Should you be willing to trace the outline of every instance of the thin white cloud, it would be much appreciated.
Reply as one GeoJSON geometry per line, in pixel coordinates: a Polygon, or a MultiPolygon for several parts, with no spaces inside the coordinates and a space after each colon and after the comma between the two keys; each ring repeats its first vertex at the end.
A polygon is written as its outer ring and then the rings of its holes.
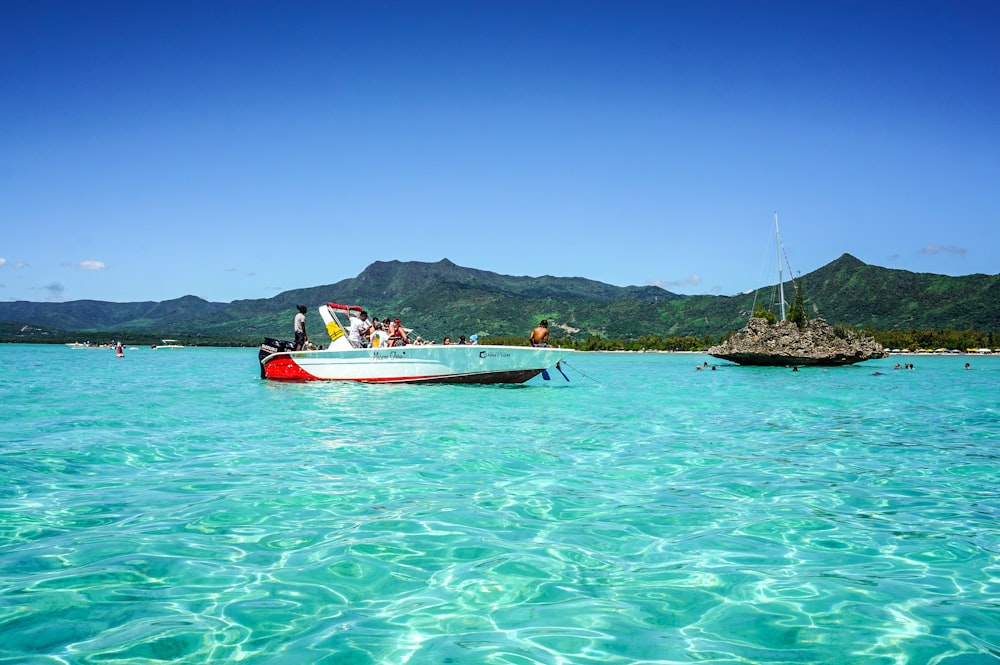
{"type": "Polygon", "coordinates": [[[700,285],[703,279],[697,274],[692,274],[690,277],[682,279],[669,281],[659,280],[654,280],[648,281],[646,285],[655,286],[669,290],[673,288],[680,288],[700,285]]]}
{"type": "Polygon", "coordinates": [[[106,266],[104,262],[93,260],[87,260],[79,262],[79,267],[84,270],[100,270],[105,269],[106,266]]]}
{"type": "Polygon", "coordinates": [[[953,246],[928,245],[920,250],[921,253],[926,254],[936,254],[945,253],[960,256],[965,256],[968,251],[964,248],[953,246]]]}
{"type": "Polygon", "coordinates": [[[42,289],[48,292],[50,301],[60,301],[65,288],[62,284],[55,282],[43,286],[42,289]]]}
{"type": "Polygon", "coordinates": [[[0,258],[0,267],[4,266],[7,262],[8,261],[4,258],[0,258]]]}
{"type": "Polygon", "coordinates": [[[18,268],[23,268],[30,267],[28,263],[22,261],[18,261],[13,264],[13,267],[18,268]]]}

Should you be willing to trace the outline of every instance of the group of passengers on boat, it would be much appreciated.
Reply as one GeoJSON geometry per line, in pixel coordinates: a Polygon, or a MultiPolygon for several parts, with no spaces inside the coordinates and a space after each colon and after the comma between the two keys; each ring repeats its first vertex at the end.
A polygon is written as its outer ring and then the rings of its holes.
{"type": "MultiPolygon", "coordinates": [[[[362,310],[357,317],[350,317],[350,324],[348,330],[348,340],[357,348],[397,347],[396,346],[431,344],[435,342],[424,340],[418,336],[411,340],[409,334],[412,330],[405,328],[399,318],[388,317],[380,321],[376,316],[369,320],[367,311],[362,310]]],[[[474,334],[467,338],[462,334],[456,345],[478,345],[478,335],[474,334]]],[[[443,345],[452,345],[450,336],[444,336],[443,345]]]]}
{"type": "Polygon", "coordinates": [[[407,330],[402,324],[399,318],[387,317],[380,321],[378,317],[374,317],[369,321],[367,311],[362,310],[357,317],[351,317],[348,332],[348,340],[357,348],[404,346],[411,343],[407,330]]]}
{"type": "MultiPolygon", "coordinates": [[[[412,331],[405,328],[399,318],[387,317],[381,321],[377,316],[369,320],[368,311],[362,310],[355,316],[349,315],[350,322],[347,331],[348,340],[356,348],[396,347],[411,344],[433,344],[418,337],[411,343],[408,333],[412,331]]],[[[306,348],[316,348],[309,342],[305,329],[305,315],[307,308],[303,305],[298,305],[293,324],[295,336],[294,347],[296,351],[306,348]]],[[[543,319],[529,336],[529,342],[536,347],[549,347],[548,321],[543,319]]],[[[463,334],[456,345],[478,345],[478,335],[473,334],[468,339],[463,334]]],[[[443,345],[452,345],[451,336],[445,336],[443,345]]]]}

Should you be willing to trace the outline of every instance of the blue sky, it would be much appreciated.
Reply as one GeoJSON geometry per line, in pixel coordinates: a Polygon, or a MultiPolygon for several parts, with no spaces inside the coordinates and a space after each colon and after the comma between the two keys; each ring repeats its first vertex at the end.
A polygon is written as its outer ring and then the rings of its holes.
{"type": "Polygon", "coordinates": [[[807,273],[847,252],[882,267],[957,275],[1000,272],[1000,4],[993,2],[799,2],[763,1],[551,2],[186,2],[8,0],[0,8],[0,300],[163,300],[191,294],[215,301],[256,298],[354,277],[373,261],[452,261],[460,265],[512,275],[585,277],[617,285],[658,284],[677,293],[730,295],[774,281],[773,216],[777,210],[792,271],[807,273]]]}

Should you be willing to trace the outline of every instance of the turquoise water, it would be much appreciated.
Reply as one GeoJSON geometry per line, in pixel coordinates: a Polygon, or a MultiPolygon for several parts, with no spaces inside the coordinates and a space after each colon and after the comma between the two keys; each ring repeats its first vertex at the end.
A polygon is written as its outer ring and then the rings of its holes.
{"type": "Polygon", "coordinates": [[[284,384],[259,381],[255,349],[128,350],[121,360],[110,350],[74,350],[61,346],[0,346],[0,662],[37,663],[720,663],[990,663],[1000,659],[1000,357],[911,357],[915,370],[892,370],[899,357],[831,370],[719,367],[695,372],[707,355],[576,354],[562,376],[517,387],[284,384]]]}

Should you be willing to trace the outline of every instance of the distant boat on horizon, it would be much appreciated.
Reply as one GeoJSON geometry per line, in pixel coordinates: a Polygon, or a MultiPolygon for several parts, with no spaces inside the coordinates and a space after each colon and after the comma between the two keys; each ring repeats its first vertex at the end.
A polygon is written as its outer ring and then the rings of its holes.
{"type": "Polygon", "coordinates": [[[163,349],[174,349],[185,348],[184,345],[178,344],[178,340],[170,339],[162,339],[163,344],[159,345],[152,345],[152,349],[156,350],[163,349]]]}
{"type": "Polygon", "coordinates": [[[78,342],[64,343],[67,347],[75,349],[104,349],[115,348],[109,344],[93,344],[88,341],[83,343],[78,342]]]}

